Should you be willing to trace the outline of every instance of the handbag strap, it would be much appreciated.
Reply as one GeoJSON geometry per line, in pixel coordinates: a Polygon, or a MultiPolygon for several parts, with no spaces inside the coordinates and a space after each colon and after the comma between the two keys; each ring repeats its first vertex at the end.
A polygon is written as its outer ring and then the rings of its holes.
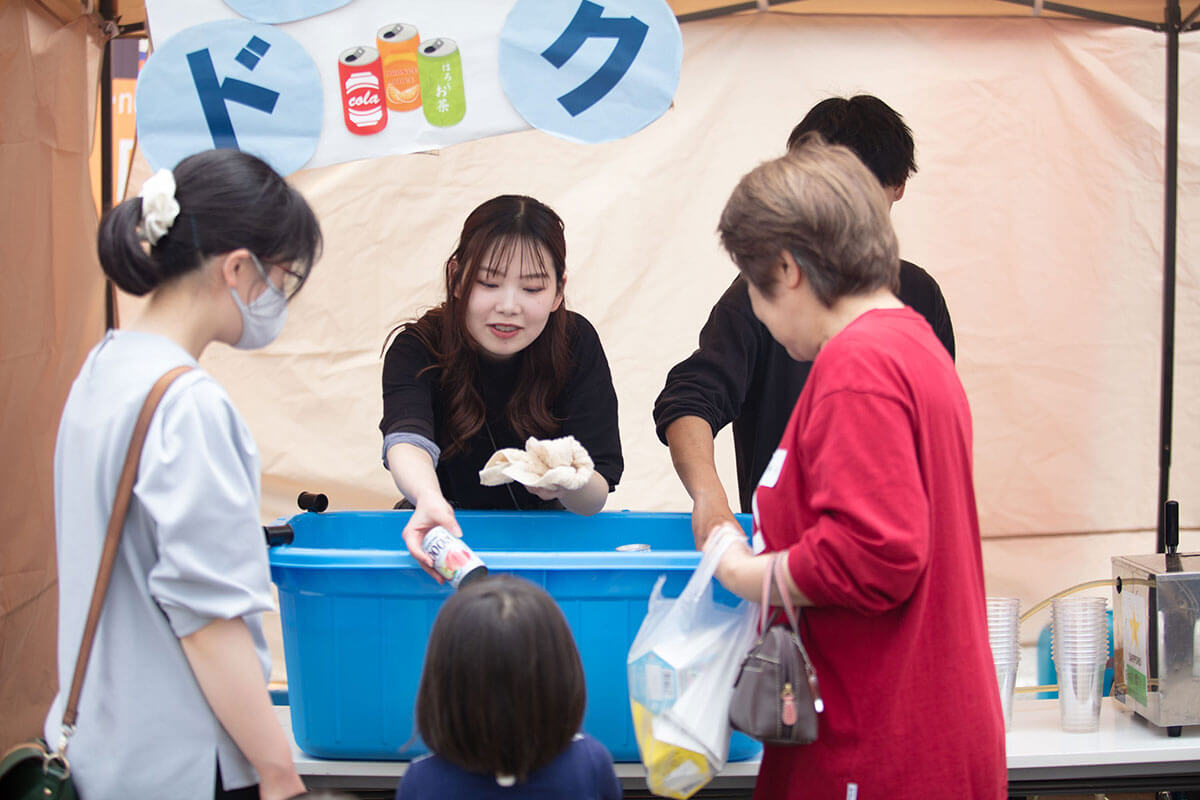
{"type": "Polygon", "coordinates": [[[770,572],[772,573],[781,599],[781,603],[788,621],[794,633],[799,637],[798,610],[793,603],[785,577],[787,555],[785,551],[775,555],[772,559],[770,572]]]}
{"type": "Polygon", "coordinates": [[[786,569],[787,552],[783,551],[773,555],[768,569],[764,572],[763,595],[763,620],[765,620],[766,608],[769,601],[769,590],[772,576],[777,587],[785,614],[794,635],[793,639],[800,656],[815,709],[819,713],[823,712],[824,706],[820,693],[816,672],[802,640],[799,628],[800,609],[794,605],[785,577],[786,569]]]}
{"type": "Polygon", "coordinates": [[[760,635],[765,634],[767,627],[767,621],[770,608],[770,592],[774,563],[777,557],[772,555],[770,564],[763,574],[761,594],[759,626],[758,631],[760,635]]]}
{"type": "Polygon", "coordinates": [[[790,593],[783,575],[787,557],[785,552],[771,554],[769,564],[763,574],[760,609],[759,632],[765,632],[769,610],[772,606],[770,592],[773,578],[781,600],[780,605],[784,610],[789,623],[794,633],[799,637],[798,610],[791,601],[790,593]]]}
{"type": "Polygon", "coordinates": [[[117,488],[98,569],[96,581],[87,617],[63,718],[64,739],[58,748],[60,752],[65,750],[65,740],[73,732],[78,713],[78,705],[84,678],[101,612],[115,563],[119,542],[130,503],[139,465],[141,452],[152,417],[164,394],[176,378],[190,370],[191,366],[184,365],[172,369],[158,379],[150,391],[137,418],[117,488]]]}

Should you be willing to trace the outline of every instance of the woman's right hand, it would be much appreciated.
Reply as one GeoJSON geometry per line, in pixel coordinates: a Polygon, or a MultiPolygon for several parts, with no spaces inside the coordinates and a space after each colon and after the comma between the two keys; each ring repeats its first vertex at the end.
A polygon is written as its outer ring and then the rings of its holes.
{"type": "Polygon", "coordinates": [[[446,581],[433,567],[433,559],[422,550],[422,543],[426,534],[434,527],[441,526],[455,536],[461,538],[462,534],[451,506],[439,493],[431,494],[418,500],[410,518],[403,531],[402,536],[412,557],[420,564],[425,571],[439,583],[446,581]]]}
{"type": "Polygon", "coordinates": [[[697,491],[694,501],[691,522],[696,549],[703,551],[710,539],[716,531],[725,526],[731,526],[740,531],[741,527],[729,506],[723,490],[713,492],[697,491]]]}
{"type": "Polygon", "coordinates": [[[439,583],[445,583],[444,579],[433,567],[433,561],[422,549],[422,542],[428,531],[439,525],[458,538],[462,535],[452,508],[442,494],[431,454],[424,449],[406,442],[400,442],[389,448],[387,455],[389,469],[398,488],[406,498],[413,502],[414,510],[402,533],[402,537],[414,559],[425,571],[439,583]]]}

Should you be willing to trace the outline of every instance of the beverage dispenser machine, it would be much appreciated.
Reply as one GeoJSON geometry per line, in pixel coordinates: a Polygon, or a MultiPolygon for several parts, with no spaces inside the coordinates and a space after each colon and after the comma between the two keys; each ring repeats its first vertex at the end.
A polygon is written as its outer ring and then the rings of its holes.
{"type": "Polygon", "coordinates": [[[1200,554],[1180,554],[1176,552],[1178,543],[1178,505],[1172,501],[1167,504],[1165,518],[1166,554],[1113,556],[1113,695],[1115,699],[1156,725],[1168,728],[1169,735],[1179,735],[1182,726],[1200,724],[1200,554]]]}

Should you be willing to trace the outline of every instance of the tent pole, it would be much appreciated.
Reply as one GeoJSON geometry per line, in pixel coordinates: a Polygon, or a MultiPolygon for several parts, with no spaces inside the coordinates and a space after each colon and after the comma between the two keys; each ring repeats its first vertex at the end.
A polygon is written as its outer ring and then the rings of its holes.
{"type": "MultiPolygon", "coordinates": [[[[113,204],[113,152],[112,109],[112,37],[105,41],[102,57],[100,80],[100,141],[101,181],[100,194],[102,215],[109,211],[113,204]]],[[[111,281],[106,278],[104,286],[105,320],[106,329],[115,328],[116,312],[114,288],[111,281]]],[[[108,22],[114,19],[113,0],[101,0],[99,7],[101,17],[108,22]]]]}
{"type": "MultiPolygon", "coordinates": [[[[1119,25],[1123,25],[1158,31],[1164,30],[1164,26],[1151,20],[1144,20],[1132,17],[1107,13],[1091,9],[1055,2],[1051,0],[1044,0],[1041,4],[1042,10],[1065,14],[1085,19],[1119,25]]],[[[1035,8],[1035,0],[1001,0],[1005,2],[1035,8]]]]}
{"type": "Polygon", "coordinates": [[[1166,9],[1167,26],[1166,35],[1167,74],[1165,140],[1165,195],[1162,345],[1161,393],[1159,463],[1159,479],[1156,553],[1165,552],[1165,504],[1169,497],[1169,476],[1171,459],[1173,398],[1173,376],[1176,292],[1176,240],[1177,192],[1179,45],[1181,14],[1179,0],[1169,0],[1166,9]]]}
{"type": "Polygon", "coordinates": [[[1180,31],[1185,32],[1191,29],[1200,15],[1200,5],[1197,5],[1187,17],[1183,19],[1180,25],[1180,31]]]}

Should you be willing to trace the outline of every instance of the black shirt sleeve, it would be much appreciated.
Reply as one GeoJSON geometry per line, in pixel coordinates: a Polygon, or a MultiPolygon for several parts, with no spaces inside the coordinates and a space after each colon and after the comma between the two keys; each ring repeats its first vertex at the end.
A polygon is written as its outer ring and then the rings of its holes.
{"type": "Polygon", "coordinates": [[[906,261],[901,261],[899,299],[925,317],[937,337],[946,348],[952,359],[956,356],[954,336],[950,315],[941,290],[935,279],[920,267],[906,261]]]}
{"type": "Polygon", "coordinates": [[[672,422],[683,416],[696,416],[706,420],[715,434],[741,414],[763,343],[764,326],[753,316],[744,279],[739,275],[716,303],[700,333],[698,350],[669,370],[664,388],[655,400],[653,414],[658,438],[666,444],[665,431],[672,422]]]}
{"type": "Polygon", "coordinates": [[[381,433],[385,436],[395,432],[414,433],[436,442],[434,406],[436,391],[436,368],[422,373],[432,362],[432,355],[410,331],[403,330],[396,335],[385,356],[382,377],[383,415],[380,424],[381,433]]]}
{"type": "Polygon", "coordinates": [[[623,473],[624,465],[619,433],[617,396],[613,385],[611,373],[598,333],[589,321],[581,315],[571,312],[573,322],[572,371],[557,405],[563,421],[560,435],[572,435],[583,445],[593,460],[596,470],[607,480],[610,492],[616,487],[623,473]]]}

